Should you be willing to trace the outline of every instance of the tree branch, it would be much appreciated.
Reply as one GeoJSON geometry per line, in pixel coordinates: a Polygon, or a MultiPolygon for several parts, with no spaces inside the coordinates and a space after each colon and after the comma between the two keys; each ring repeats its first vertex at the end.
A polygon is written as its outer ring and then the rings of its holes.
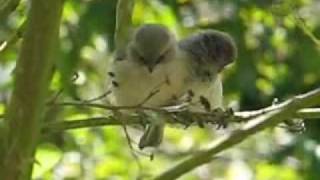
{"type": "Polygon", "coordinates": [[[320,40],[319,40],[308,26],[303,18],[297,13],[294,14],[294,19],[296,23],[297,26],[302,30],[305,35],[309,37],[312,42],[317,46],[320,47],[320,40]]]}
{"type": "Polygon", "coordinates": [[[14,11],[19,4],[20,0],[3,0],[5,1],[0,1],[2,2],[0,6],[0,22],[2,22],[8,17],[10,13],[14,11]]]}
{"type": "Polygon", "coordinates": [[[41,121],[45,106],[45,98],[48,92],[48,87],[51,80],[51,71],[56,58],[60,20],[62,11],[63,0],[56,0],[52,1],[42,0],[32,0],[27,22],[26,29],[15,71],[15,76],[14,87],[10,101],[6,111],[4,126],[1,131],[5,136],[1,136],[3,145],[0,158],[0,179],[30,179],[31,170],[34,161],[33,157],[39,134],[41,125],[41,121]]]}
{"type": "MultiPolygon", "coordinates": [[[[59,132],[63,131],[83,128],[87,128],[103,126],[120,126],[124,124],[129,125],[134,125],[132,124],[141,125],[145,125],[150,122],[145,120],[141,117],[134,115],[136,116],[126,116],[126,118],[119,120],[119,118],[112,116],[104,117],[106,116],[97,117],[93,117],[81,119],[65,120],[64,121],[52,122],[45,124],[42,128],[42,132],[46,134],[53,132],[59,132]]],[[[295,114],[292,118],[311,119],[315,119],[320,118],[320,108],[306,108],[298,111],[295,114]]],[[[245,122],[249,120],[250,114],[255,114],[256,117],[260,114],[256,114],[255,111],[246,111],[244,112],[236,112],[232,118],[236,122],[245,122]]],[[[167,123],[175,124],[179,124],[186,125],[182,123],[177,121],[168,120],[167,123]]],[[[213,122],[216,120],[208,120],[209,121],[213,122]]]]}
{"type": "Polygon", "coordinates": [[[258,116],[254,118],[248,122],[241,128],[230,133],[218,139],[208,148],[196,154],[192,155],[153,179],[158,180],[171,180],[176,179],[182,175],[199,166],[206,163],[210,162],[212,158],[209,158],[224,150],[238,144],[250,136],[268,127],[272,127],[286,119],[292,118],[297,110],[302,108],[314,106],[320,104],[320,88],[302,95],[299,95],[280,104],[278,109],[274,110],[262,115],[258,116]]]}
{"type": "Polygon", "coordinates": [[[128,43],[131,35],[132,23],[132,15],[134,4],[134,0],[118,0],[117,6],[116,17],[116,26],[114,40],[115,40],[116,54],[116,58],[124,58],[125,54],[125,50],[128,43]]]}
{"type": "Polygon", "coordinates": [[[8,47],[9,47],[17,42],[23,35],[24,29],[25,31],[26,21],[24,21],[15,32],[12,33],[12,35],[10,35],[8,39],[0,43],[0,53],[6,52],[4,51],[8,49],[8,47]]]}
{"type": "Polygon", "coordinates": [[[297,118],[306,119],[320,119],[320,108],[304,108],[306,109],[302,109],[300,110],[296,113],[297,117],[297,118]]]}
{"type": "MultiPolygon", "coordinates": [[[[226,123],[233,123],[246,122],[251,119],[255,117],[260,116],[284,107],[285,103],[276,104],[262,109],[249,111],[236,112],[232,113],[228,112],[221,112],[217,111],[209,112],[190,112],[184,105],[159,108],[146,107],[142,106],[110,106],[102,104],[82,102],[64,102],[60,103],[50,104],[48,105],[63,106],[95,108],[102,109],[110,111],[126,110],[147,111],[158,114],[162,116],[165,114],[167,123],[176,124],[189,125],[194,124],[205,123],[218,124],[222,117],[226,123]]],[[[141,120],[145,118],[138,115],[139,114],[121,114],[121,118],[113,115],[98,117],[91,117],[83,119],[69,120],[60,121],[56,122],[52,122],[44,125],[42,130],[47,133],[52,132],[68,130],[82,128],[87,128],[101,126],[114,126],[126,124],[128,125],[135,124],[146,125],[149,121],[141,120]]],[[[320,118],[320,108],[304,108],[296,111],[292,116],[292,118],[310,119],[320,118]]],[[[148,114],[144,114],[143,116],[148,116],[148,114]]],[[[152,118],[153,116],[148,117],[152,118]]]]}
{"type": "Polygon", "coordinates": [[[144,120],[139,117],[132,117],[120,120],[115,118],[114,116],[111,116],[107,117],[96,117],[88,118],[84,119],[70,120],[59,122],[53,122],[45,124],[42,128],[42,133],[46,134],[54,132],[59,132],[63,131],[68,130],[83,128],[95,127],[102,126],[121,126],[124,124],[129,125],[136,124],[140,124],[142,125],[148,123],[148,122],[144,120]]]}

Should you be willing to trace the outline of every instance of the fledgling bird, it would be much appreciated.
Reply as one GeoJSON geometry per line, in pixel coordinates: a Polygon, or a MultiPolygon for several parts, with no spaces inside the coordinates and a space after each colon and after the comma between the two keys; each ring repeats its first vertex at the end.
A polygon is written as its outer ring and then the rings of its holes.
{"type": "MultiPolygon", "coordinates": [[[[121,106],[132,106],[141,105],[151,107],[158,107],[176,104],[180,102],[186,95],[190,97],[190,110],[195,111],[208,111],[217,108],[222,108],[222,84],[220,76],[221,71],[236,58],[237,52],[235,44],[230,36],[221,32],[210,30],[197,33],[186,38],[177,43],[173,35],[163,25],[149,24],[141,27],[136,31],[126,50],[125,58],[117,58],[112,62],[110,76],[112,80],[112,103],[121,106]]],[[[164,123],[161,121],[156,121],[149,126],[141,138],[139,144],[140,148],[159,145],[162,140],[164,123]]]]}
{"type": "MultiPolygon", "coordinates": [[[[110,75],[112,80],[112,96],[111,103],[120,106],[133,106],[142,105],[148,107],[158,107],[170,105],[174,102],[175,97],[178,97],[182,91],[184,86],[184,79],[187,75],[187,70],[185,62],[177,57],[178,45],[173,34],[164,26],[155,24],[148,24],[142,26],[136,30],[131,41],[126,49],[125,57],[121,59],[117,58],[112,62],[110,75]]],[[[143,135],[140,140],[139,147],[142,148],[149,146],[156,146],[160,144],[162,140],[164,125],[162,121],[156,121],[151,124],[143,135]]]]}
{"type": "Polygon", "coordinates": [[[194,34],[184,39],[179,42],[179,49],[181,58],[187,61],[189,75],[185,83],[185,93],[191,98],[190,107],[190,111],[209,111],[218,108],[223,109],[223,92],[220,74],[225,66],[233,62],[237,56],[237,48],[232,38],[227,34],[219,31],[211,30],[207,30],[202,32],[194,34]]]}

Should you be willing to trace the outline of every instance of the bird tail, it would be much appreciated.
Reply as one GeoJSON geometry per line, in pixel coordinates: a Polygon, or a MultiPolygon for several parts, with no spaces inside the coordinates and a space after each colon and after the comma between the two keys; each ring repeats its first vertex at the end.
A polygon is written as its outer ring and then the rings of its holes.
{"type": "Polygon", "coordinates": [[[139,148],[142,149],[146,147],[156,147],[161,144],[163,138],[164,130],[164,124],[150,124],[147,128],[146,130],[140,139],[139,144],[139,148]]]}

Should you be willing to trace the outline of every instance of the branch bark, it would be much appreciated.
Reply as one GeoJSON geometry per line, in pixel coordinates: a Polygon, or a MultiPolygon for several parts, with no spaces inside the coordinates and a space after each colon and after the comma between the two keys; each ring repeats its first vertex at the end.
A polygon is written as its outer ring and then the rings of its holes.
{"type": "Polygon", "coordinates": [[[210,162],[213,156],[221,152],[226,149],[238,144],[250,136],[260,131],[269,127],[272,127],[286,119],[292,118],[296,111],[303,108],[314,106],[320,104],[320,88],[302,95],[299,95],[280,104],[279,108],[262,115],[254,118],[247,123],[241,128],[226,135],[218,139],[208,148],[196,154],[192,155],[176,165],[170,168],[153,179],[158,180],[171,180],[176,179],[186,173],[203,164],[210,162]]]}
{"type": "Polygon", "coordinates": [[[5,133],[3,139],[3,147],[0,162],[0,179],[30,179],[31,175],[32,165],[34,161],[33,157],[38,139],[41,125],[40,119],[42,118],[45,106],[45,100],[48,90],[49,83],[51,79],[51,72],[56,55],[56,51],[60,21],[62,12],[63,0],[56,0],[52,1],[42,0],[31,0],[31,8],[28,15],[26,30],[16,67],[15,74],[14,89],[6,112],[4,125],[3,129],[5,133]]]}

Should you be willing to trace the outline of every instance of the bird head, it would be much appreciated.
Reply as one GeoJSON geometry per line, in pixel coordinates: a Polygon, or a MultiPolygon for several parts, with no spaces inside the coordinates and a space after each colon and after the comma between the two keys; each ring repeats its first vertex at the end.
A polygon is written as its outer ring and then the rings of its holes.
{"type": "Polygon", "coordinates": [[[166,62],[171,60],[174,55],[175,51],[175,40],[173,36],[167,28],[161,25],[155,24],[148,24],[142,26],[138,28],[133,37],[133,41],[130,45],[130,54],[133,59],[142,65],[146,67],[149,72],[151,73],[160,65],[166,62]]]}
{"type": "Polygon", "coordinates": [[[197,77],[199,77],[205,81],[209,81],[215,77],[219,73],[224,69],[224,67],[231,63],[236,59],[237,55],[237,49],[235,44],[232,38],[227,34],[219,31],[211,30],[207,30],[199,33],[194,34],[183,40],[179,42],[179,47],[185,51],[191,56],[193,69],[197,77]]]}
{"type": "Polygon", "coordinates": [[[237,55],[237,49],[234,40],[226,33],[218,31],[212,30],[208,30],[201,33],[202,41],[207,53],[205,53],[203,60],[208,64],[214,65],[215,69],[219,72],[223,70],[225,66],[226,66],[231,63],[236,59],[237,55]]]}

